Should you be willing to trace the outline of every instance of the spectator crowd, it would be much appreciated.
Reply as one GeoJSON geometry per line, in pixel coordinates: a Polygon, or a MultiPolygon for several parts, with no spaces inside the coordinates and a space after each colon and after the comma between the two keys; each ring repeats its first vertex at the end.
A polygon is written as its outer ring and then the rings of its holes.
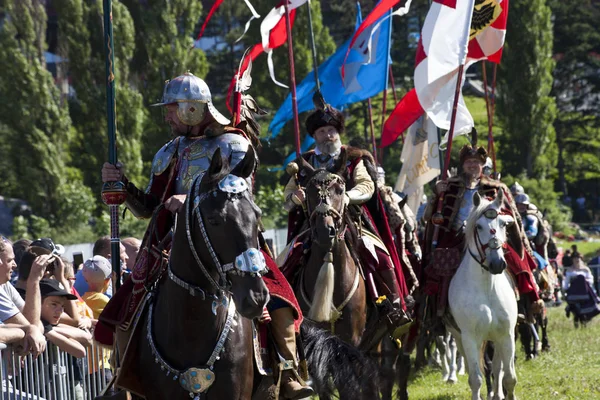
{"type": "Polygon", "coordinates": [[[117,278],[111,268],[111,245],[109,237],[98,238],[93,247],[93,257],[78,265],[74,265],[62,256],[65,250],[63,246],[56,244],[49,237],[31,241],[23,239],[13,243],[4,236],[0,236],[0,342],[11,346],[17,356],[32,355],[35,359],[46,349],[47,344],[51,343],[70,356],[78,386],[83,381],[84,375],[103,370],[102,376],[108,381],[112,378],[109,363],[110,352],[105,351],[97,361],[89,357],[85,366],[83,360],[92,348],[92,335],[99,316],[111,297],[115,280],[126,278],[139,250],[140,240],[131,237],[122,241],[119,257],[121,261],[121,274],[117,278]]]}

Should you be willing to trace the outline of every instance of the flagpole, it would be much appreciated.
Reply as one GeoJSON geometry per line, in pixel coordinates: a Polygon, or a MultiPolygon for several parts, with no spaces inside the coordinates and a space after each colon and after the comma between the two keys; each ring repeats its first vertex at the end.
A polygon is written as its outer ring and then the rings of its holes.
{"type": "Polygon", "coordinates": [[[492,159],[493,167],[494,172],[496,172],[496,161],[494,152],[492,151],[493,145],[493,111],[490,97],[488,91],[488,84],[486,68],[486,61],[482,61],[482,73],[484,88],[488,121],[488,139],[487,152],[491,155],[492,159]]]}
{"type": "Polygon", "coordinates": [[[294,59],[291,26],[291,22],[289,10],[288,1],[284,1],[286,24],[288,51],[288,55],[290,70],[290,84],[292,99],[292,105],[294,121],[294,128],[296,151],[296,156],[301,157],[301,152],[300,133],[297,100],[294,59]]]}
{"type": "Polygon", "coordinates": [[[379,165],[378,160],[377,150],[375,137],[374,130],[374,124],[372,110],[372,101],[370,96],[368,99],[368,113],[370,128],[371,143],[374,150],[373,152],[374,162],[375,160],[375,165],[379,165]]]}
{"type": "MultiPolygon", "coordinates": [[[[108,154],[108,161],[115,166],[117,163],[117,156],[116,133],[117,129],[116,118],[115,85],[114,62],[113,28],[112,19],[112,0],[103,0],[104,24],[104,35],[106,74],[107,114],[108,154]]],[[[123,182],[107,182],[103,184],[101,195],[103,202],[109,206],[110,215],[111,243],[111,262],[114,275],[113,280],[116,291],[120,286],[120,277],[121,273],[120,258],[119,215],[119,206],[125,202],[127,193],[123,182]]]]}
{"type": "Polygon", "coordinates": [[[394,103],[397,104],[398,102],[397,96],[394,79],[393,72],[391,64],[389,66],[389,73],[390,81],[392,88],[394,100],[394,103]]]}
{"type": "MultiPolygon", "coordinates": [[[[495,111],[495,92],[496,84],[497,68],[498,64],[494,63],[493,72],[491,98],[490,119],[491,117],[490,128],[490,133],[492,132],[491,130],[493,127],[493,119],[495,111]]],[[[496,167],[496,158],[495,145],[494,141],[493,134],[491,134],[491,149],[493,164],[493,169],[495,174],[497,172],[496,167]]]]}
{"type": "Polygon", "coordinates": [[[317,93],[321,93],[320,83],[318,73],[317,54],[314,35],[313,24],[312,17],[311,4],[310,0],[306,2],[308,10],[308,17],[309,31],[311,43],[311,50],[313,62],[313,69],[315,80],[316,89],[317,93]]]}
{"type": "MultiPolygon", "coordinates": [[[[448,132],[448,141],[444,163],[442,170],[442,175],[441,180],[444,181],[447,179],[453,139],[458,104],[462,82],[464,64],[460,64],[458,71],[457,81],[451,117],[450,128],[448,132]]],[[[434,249],[436,248],[439,235],[439,227],[443,224],[444,220],[442,212],[443,203],[445,192],[439,194],[436,213],[432,216],[432,221],[435,225],[432,243],[434,249]]]]}

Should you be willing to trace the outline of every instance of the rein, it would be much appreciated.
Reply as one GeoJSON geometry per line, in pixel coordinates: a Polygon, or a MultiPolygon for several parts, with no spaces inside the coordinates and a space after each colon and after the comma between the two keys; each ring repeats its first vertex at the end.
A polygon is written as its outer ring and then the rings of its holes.
{"type": "Polygon", "coordinates": [[[200,206],[210,195],[216,197],[218,191],[224,192],[230,195],[230,201],[246,196],[249,189],[248,183],[242,178],[230,174],[222,179],[214,191],[198,194],[200,182],[204,174],[200,174],[191,185],[187,200],[186,221],[186,234],[192,254],[198,266],[211,285],[222,297],[224,292],[228,292],[231,285],[226,276],[227,272],[242,276],[247,275],[254,277],[260,277],[266,274],[268,270],[263,254],[257,248],[250,248],[237,256],[234,262],[222,265],[207,234],[201,211],[200,206]],[[199,256],[192,238],[190,225],[195,215],[203,240],[210,254],[215,267],[219,275],[220,284],[207,271],[199,256]]]}
{"type": "MultiPolygon", "coordinates": [[[[216,316],[218,307],[227,307],[226,319],[214,349],[207,363],[200,368],[191,367],[186,370],[178,370],[169,365],[160,354],[155,344],[152,332],[153,326],[153,312],[154,302],[150,301],[147,320],[147,338],[155,361],[168,376],[172,374],[174,382],[178,380],[183,389],[189,392],[190,398],[197,400],[201,398],[215,381],[214,365],[224,350],[225,344],[232,327],[237,310],[234,302],[231,298],[229,289],[231,285],[227,278],[226,274],[230,273],[244,276],[261,277],[268,272],[263,254],[257,248],[249,248],[235,258],[234,262],[222,264],[214,250],[204,224],[200,207],[203,201],[211,195],[216,197],[218,191],[227,193],[229,202],[248,195],[249,187],[247,182],[242,178],[230,174],[224,177],[218,184],[217,188],[210,192],[199,194],[199,187],[204,174],[200,174],[194,181],[188,192],[186,214],[186,235],[191,252],[202,273],[216,291],[212,296],[212,312],[216,316]],[[202,238],[210,254],[215,267],[218,273],[221,284],[214,279],[202,262],[193,242],[190,225],[194,222],[194,216],[199,226],[202,238]]],[[[169,256],[168,267],[168,275],[169,279],[188,292],[190,296],[198,297],[202,300],[207,300],[207,292],[203,288],[185,281],[174,273],[169,256]]],[[[154,292],[150,292],[149,297],[157,296],[154,292]]],[[[248,198],[253,205],[252,199],[248,198]]]]}
{"type": "MultiPolygon", "coordinates": [[[[494,235],[486,244],[482,244],[478,229],[474,229],[474,239],[476,248],[479,258],[474,254],[467,245],[467,249],[471,257],[486,271],[491,273],[488,266],[484,265],[487,258],[485,251],[489,248],[493,250],[497,250],[501,248],[506,248],[507,244],[502,242],[494,235]]],[[[485,215],[486,218],[493,220],[498,217],[498,212],[493,209],[487,209],[480,215],[485,215]]],[[[492,235],[497,232],[493,229],[492,235]]]]}

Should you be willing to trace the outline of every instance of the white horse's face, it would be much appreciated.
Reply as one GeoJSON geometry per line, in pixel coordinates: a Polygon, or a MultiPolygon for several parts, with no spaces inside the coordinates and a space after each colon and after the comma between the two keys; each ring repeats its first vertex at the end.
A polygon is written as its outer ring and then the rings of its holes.
{"type": "Polygon", "coordinates": [[[475,201],[476,205],[480,203],[482,207],[477,207],[478,216],[472,234],[475,238],[468,238],[471,253],[481,265],[493,274],[499,274],[503,272],[507,266],[504,255],[504,249],[507,239],[507,235],[506,231],[508,226],[514,223],[514,219],[509,215],[502,215],[501,210],[503,199],[502,193],[492,202],[488,202],[482,199],[475,201]]]}

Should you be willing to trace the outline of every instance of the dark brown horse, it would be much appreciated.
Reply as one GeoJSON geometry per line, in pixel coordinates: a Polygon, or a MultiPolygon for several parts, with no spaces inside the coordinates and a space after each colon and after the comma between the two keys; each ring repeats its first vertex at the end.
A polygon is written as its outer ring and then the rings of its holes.
{"type": "MultiPolygon", "coordinates": [[[[345,236],[349,221],[346,216],[345,183],[340,175],[323,169],[314,169],[306,162],[303,167],[307,174],[306,194],[307,202],[307,214],[310,224],[311,247],[308,259],[298,282],[296,290],[301,306],[309,319],[318,322],[347,342],[359,346],[365,328],[367,313],[367,306],[365,284],[358,267],[346,243],[345,236]]],[[[341,163],[340,168],[345,168],[345,163],[341,163]]]]}
{"type": "Polygon", "coordinates": [[[137,371],[139,394],[150,400],[191,398],[214,399],[251,399],[254,378],[252,318],[259,317],[270,296],[261,276],[264,271],[264,260],[258,248],[258,223],[260,214],[246,180],[254,171],[256,164],[254,151],[250,149],[243,160],[231,171],[218,150],[213,156],[209,171],[195,180],[184,207],[177,218],[167,278],[163,279],[153,291],[145,311],[137,325],[139,342],[130,366],[137,371]]]}

